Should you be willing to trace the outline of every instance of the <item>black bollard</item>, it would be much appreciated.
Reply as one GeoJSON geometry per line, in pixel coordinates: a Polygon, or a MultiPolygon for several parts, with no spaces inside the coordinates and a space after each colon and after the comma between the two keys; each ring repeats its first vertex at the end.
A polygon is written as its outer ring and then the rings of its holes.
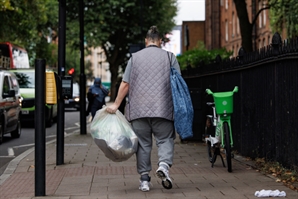
{"type": "Polygon", "coordinates": [[[46,133],[45,126],[45,64],[45,59],[35,59],[35,86],[36,84],[35,91],[35,196],[45,196],[45,131],[46,133]]]}

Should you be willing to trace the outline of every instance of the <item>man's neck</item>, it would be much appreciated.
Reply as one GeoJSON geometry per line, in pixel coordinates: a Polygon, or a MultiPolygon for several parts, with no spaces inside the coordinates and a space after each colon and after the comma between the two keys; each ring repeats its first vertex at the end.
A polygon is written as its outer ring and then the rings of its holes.
{"type": "Polygon", "coordinates": [[[160,47],[161,45],[161,40],[159,40],[147,39],[146,37],[145,41],[146,47],[151,46],[155,46],[160,47]]]}
{"type": "Polygon", "coordinates": [[[147,43],[146,47],[150,46],[154,46],[159,47],[159,44],[155,42],[151,42],[147,43]]]}

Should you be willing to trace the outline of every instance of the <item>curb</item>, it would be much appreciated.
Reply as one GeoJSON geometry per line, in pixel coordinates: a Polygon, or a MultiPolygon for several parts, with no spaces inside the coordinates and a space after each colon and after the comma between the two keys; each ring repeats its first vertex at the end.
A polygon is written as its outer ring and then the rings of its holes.
{"type": "MultiPolygon", "coordinates": [[[[35,148],[36,147],[32,147],[16,157],[10,161],[8,165],[3,173],[0,177],[0,185],[1,185],[13,174],[17,167],[20,161],[22,160],[28,155],[33,152],[34,152],[35,148]]],[[[64,135],[66,136],[63,137],[67,137],[72,135],[80,131],[80,129],[78,129],[70,133],[64,135]]],[[[57,139],[53,139],[53,140],[46,142],[46,145],[50,144],[57,141],[55,140],[57,139]]]]}

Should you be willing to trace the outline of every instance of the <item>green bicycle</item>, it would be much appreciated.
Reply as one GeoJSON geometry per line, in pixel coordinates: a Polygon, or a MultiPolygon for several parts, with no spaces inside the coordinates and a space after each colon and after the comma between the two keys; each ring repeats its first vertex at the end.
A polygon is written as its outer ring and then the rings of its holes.
{"type": "Polygon", "coordinates": [[[232,156],[233,156],[231,151],[233,146],[233,141],[231,125],[231,116],[233,112],[233,93],[238,92],[238,88],[236,85],[233,91],[223,92],[219,92],[213,93],[210,89],[206,89],[206,93],[213,96],[214,102],[208,102],[206,104],[212,108],[212,115],[207,115],[206,125],[205,130],[205,141],[207,145],[208,154],[209,160],[212,164],[212,168],[215,162],[218,155],[220,156],[224,167],[225,167],[224,161],[221,152],[221,148],[224,149],[228,168],[228,172],[232,172],[232,156]]]}

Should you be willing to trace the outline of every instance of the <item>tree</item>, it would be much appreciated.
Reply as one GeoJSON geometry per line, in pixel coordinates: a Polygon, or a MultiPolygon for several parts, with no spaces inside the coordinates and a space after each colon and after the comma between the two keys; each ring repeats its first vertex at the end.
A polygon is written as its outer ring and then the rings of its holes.
{"type": "Polygon", "coordinates": [[[11,10],[13,10],[13,8],[10,3],[10,0],[4,0],[0,1],[0,11],[11,10]]]}
{"type": "Polygon", "coordinates": [[[5,0],[0,3],[1,8],[0,11],[0,17],[2,21],[0,24],[0,41],[8,41],[24,47],[28,50],[31,65],[33,64],[35,58],[48,58],[51,54],[50,50],[43,50],[46,49],[51,49],[51,44],[46,41],[48,37],[52,36],[50,33],[49,29],[56,30],[58,26],[58,0],[33,0],[29,1],[25,0],[5,0]]]}
{"type": "MultiPolygon", "coordinates": [[[[248,15],[246,1],[244,0],[233,0],[235,4],[240,25],[240,29],[242,40],[242,46],[247,52],[251,52],[253,50],[252,39],[252,34],[253,28],[256,23],[257,19],[261,12],[267,9],[270,9],[270,22],[273,31],[283,32],[282,31],[285,26],[287,31],[287,36],[291,38],[298,36],[298,17],[297,19],[298,11],[298,7],[297,0],[272,0],[264,1],[263,7],[259,10],[254,17],[251,23],[248,15]]],[[[252,0],[256,2],[258,1],[252,0]]]]}
{"type": "Polygon", "coordinates": [[[232,0],[234,1],[238,17],[240,26],[240,30],[242,41],[242,47],[248,52],[249,52],[253,51],[252,34],[253,28],[259,15],[263,10],[271,8],[270,7],[268,4],[258,11],[252,20],[252,22],[250,22],[250,20],[248,16],[246,0],[232,0]]]}
{"type": "MultiPolygon", "coordinates": [[[[79,82],[80,76],[80,53],[79,49],[74,49],[69,45],[66,46],[65,65],[66,75],[70,75],[67,72],[72,68],[74,69],[73,80],[75,82],[79,82]]],[[[94,77],[93,76],[91,69],[91,65],[89,61],[86,61],[84,65],[85,67],[85,73],[86,77],[90,78],[94,77]]],[[[88,53],[87,51],[85,54],[88,53]]]]}
{"type": "Polygon", "coordinates": [[[298,36],[298,17],[297,19],[298,11],[298,7],[297,0],[271,0],[270,3],[272,5],[270,11],[270,21],[272,28],[275,32],[282,32],[283,29],[286,28],[288,38],[293,38],[298,36]]]}
{"type": "MultiPolygon", "coordinates": [[[[111,77],[111,99],[114,99],[117,80],[120,69],[125,67],[130,56],[129,53],[129,48],[130,44],[139,43],[143,43],[146,32],[150,26],[157,25],[162,33],[169,33],[175,25],[174,21],[177,11],[177,5],[176,0],[134,0],[130,1],[124,0],[85,0],[85,7],[84,20],[85,26],[84,33],[88,47],[94,47],[101,46],[104,50],[110,67],[111,77]]],[[[72,25],[67,25],[67,42],[71,42],[75,47],[79,47],[79,41],[74,39],[69,39],[70,37],[77,38],[79,28],[75,25],[78,20],[78,4],[76,0],[71,0],[67,2],[68,13],[67,14],[67,23],[72,25]]]]}
{"type": "Polygon", "coordinates": [[[208,64],[213,63],[216,58],[219,54],[222,60],[228,59],[233,53],[232,51],[228,51],[224,48],[220,49],[216,49],[208,50],[205,47],[203,42],[198,42],[197,46],[196,47],[192,49],[187,51],[181,55],[177,56],[177,59],[179,63],[181,70],[185,70],[189,67],[195,68],[199,66],[202,62],[207,65],[208,64]]]}

